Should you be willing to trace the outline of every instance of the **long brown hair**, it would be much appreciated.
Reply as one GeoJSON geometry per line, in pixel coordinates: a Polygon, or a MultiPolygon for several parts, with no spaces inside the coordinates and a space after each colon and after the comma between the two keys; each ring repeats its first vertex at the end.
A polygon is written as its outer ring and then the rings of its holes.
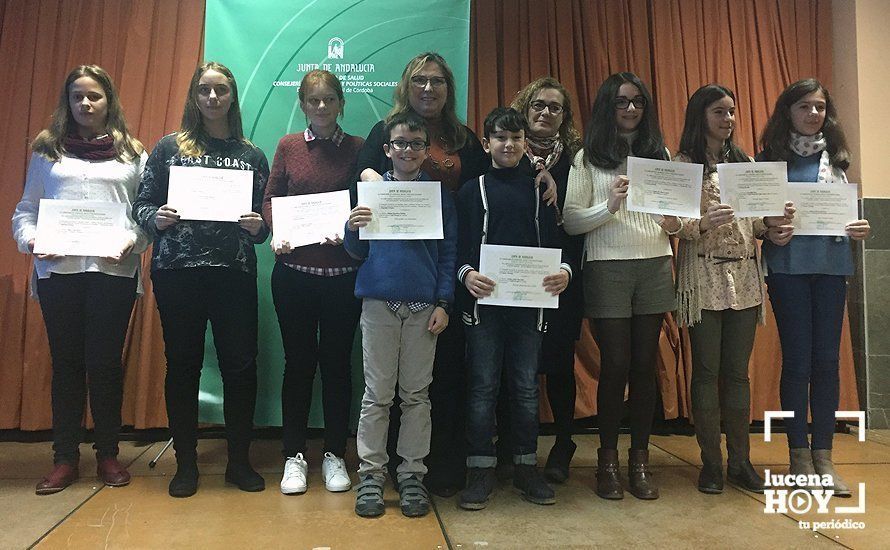
{"type": "MultiPolygon", "coordinates": [[[[692,162],[704,165],[706,174],[716,170],[716,166],[709,161],[707,151],[707,120],[706,111],[709,106],[725,97],[732,98],[734,105],[736,100],[734,93],[728,88],[719,84],[708,84],[697,89],[690,98],[686,108],[684,127],[680,139],[679,152],[689,158],[692,162]]],[[[733,140],[734,130],[722,145],[720,162],[749,162],[750,158],[733,140]]]]}
{"type": "Polygon", "coordinates": [[[668,160],[653,98],[647,87],[636,74],[628,72],[620,72],[611,75],[601,84],[593,103],[591,116],[585,129],[584,146],[584,160],[592,165],[608,169],[613,169],[619,166],[623,159],[632,152],[637,157],[668,160]],[[632,147],[619,137],[617,128],[614,102],[621,85],[627,83],[631,84],[638,88],[646,104],[644,108],[642,119],[636,129],[637,134],[632,147]]]}
{"type": "Polygon", "coordinates": [[[442,111],[443,139],[449,152],[457,151],[463,147],[467,138],[466,129],[456,116],[455,82],[453,73],[442,56],[434,52],[424,52],[416,56],[408,62],[394,93],[394,105],[386,118],[387,122],[396,114],[413,110],[409,102],[411,79],[428,63],[434,63],[440,67],[446,80],[447,96],[445,104],[442,111]]]}
{"type": "Polygon", "coordinates": [[[795,82],[786,88],[777,99],[774,109],[760,138],[761,155],[765,160],[790,162],[795,158],[789,144],[793,127],[790,115],[791,107],[804,97],[819,90],[824,94],[826,104],[825,119],[821,131],[826,140],[826,150],[829,155],[829,161],[832,166],[845,170],[850,166],[851,156],[844,133],[839,123],[836,107],[827,89],[816,79],[810,78],[795,82]]]}
{"type": "Polygon", "coordinates": [[[207,148],[209,137],[204,127],[203,120],[197,101],[197,91],[201,76],[210,69],[225,75],[233,96],[227,115],[228,128],[233,138],[247,143],[243,133],[237,86],[233,73],[225,66],[215,61],[208,61],[196,68],[190,83],[186,98],[180,130],[176,136],[176,143],[182,156],[198,156],[203,155],[207,148]]]}
{"type": "Polygon", "coordinates": [[[517,93],[510,106],[526,117],[531,104],[539,92],[544,89],[554,89],[563,95],[563,119],[558,131],[562,143],[564,148],[572,159],[582,146],[581,135],[574,126],[573,103],[570,95],[563,85],[555,78],[549,76],[539,78],[529,84],[517,93]]]}
{"type": "Polygon", "coordinates": [[[70,86],[81,77],[89,77],[101,86],[105,95],[107,104],[107,114],[105,130],[113,139],[117,160],[127,162],[139,157],[144,149],[141,143],[130,134],[124,116],[117,91],[109,74],[98,65],[81,65],[76,67],[67,75],[59,97],[58,103],[53,113],[50,126],[39,133],[32,143],[32,150],[51,161],[57,161],[68,152],[64,149],[64,138],[78,126],[70,109],[69,92],[70,86]]]}

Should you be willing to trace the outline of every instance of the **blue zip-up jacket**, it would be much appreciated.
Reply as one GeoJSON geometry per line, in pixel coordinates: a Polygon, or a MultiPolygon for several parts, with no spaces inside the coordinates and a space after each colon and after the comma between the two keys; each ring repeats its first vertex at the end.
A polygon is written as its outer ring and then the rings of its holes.
{"type": "MultiPolygon", "coordinates": [[[[444,240],[359,240],[357,231],[345,230],[344,246],[350,255],[365,262],[358,269],[355,290],[355,297],[394,301],[408,301],[434,304],[441,299],[452,304],[454,295],[454,281],[457,235],[457,212],[451,195],[443,186],[441,190],[444,240]]],[[[421,181],[431,181],[427,175],[421,171],[417,179],[421,181]]],[[[383,176],[388,181],[394,181],[390,171],[383,176]]],[[[403,184],[411,186],[411,181],[403,184]]]]}

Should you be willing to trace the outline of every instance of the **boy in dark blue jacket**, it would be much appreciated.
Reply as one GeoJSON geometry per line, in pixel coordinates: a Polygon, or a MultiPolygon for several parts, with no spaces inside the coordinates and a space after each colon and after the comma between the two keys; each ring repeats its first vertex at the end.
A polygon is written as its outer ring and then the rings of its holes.
{"type": "MultiPolygon", "coordinates": [[[[496,282],[478,272],[481,244],[554,248],[562,248],[555,208],[546,206],[541,196],[544,190],[536,188],[531,177],[523,174],[518,165],[525,152],[526,117],[513,109],[497,108],[485,120],[483,146],[492,157],[492,167],[487,174],[462,186],[457,198],[459,219],[458,256],[458,302],[466,328],[469,364],[468,379],[468,483],[460,498],[460,507],[473,510],[484,508],[494,487],[496,455],[493,439],[495,432],[495,414],[502,369],[507,369],[505,378],[509,384],[514,471],[513,483],[526,500],[538,504],[555,504],[555,494],[537,470],[538,404],[537,372],[543,333],[546,327],[544,309],[477,304],[476,299],[491,295],[496,282]]],[[[573,270],[564,257],[560,272],[546,276],[540,284],[555,296],[567,288],[573,270]]]]}
{"type": "MultiPolygon", "coordinates": [[[[361,323],[364,373],[366,383],[357,433],[357,448],[360,464],[355,512],[362,517],[375,517],[384,513],[383,487],[385,467],[388,461],[387,446],[389,412],[398,386],[402,412],[397,451],[403,462],[397,467],[401,510],[405,516],[422,516],[429,512],[429,497],[422,483],[426,468],[423,461],[429,452],[431,423],[429,394],[437,337],[448,325],[450,305],[453,300],[457,229],[457,214],[450,194],[443,186],[441,196],[444,240],[358,240],[358,229],[370,224],[373,214],[369,207],[360,205],[351,210],[343,245],[351,256],[364,261],[357,274],[355,295],[363,300],[361,323]]],[[[383,147],[394,168],[383,176],[385,180],[406,182],[429,180],[420,168],[427,156],[429,141],[424,120],[413,112],[394,115],[385,126],[386,142],[383,147]]]]}

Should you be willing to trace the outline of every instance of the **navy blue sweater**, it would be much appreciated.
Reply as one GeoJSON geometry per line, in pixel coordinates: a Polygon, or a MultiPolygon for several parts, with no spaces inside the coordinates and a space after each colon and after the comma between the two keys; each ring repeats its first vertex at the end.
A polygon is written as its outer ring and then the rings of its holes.
{"type": "MultiPolygon", "coordinates": [[[[358,269],[355,290],[355,297],[384,300],[420,302],[434,304],[440,300],[453,302],[457,231],[457,213],[450,193],[443,186],[441,190],[444,240],[359,240],[357,231],[345,230],[344,246],[350,255],[365,262],[358,269]]],[[[430,181],[427,176],[421,173],[418,180],[430,181]]],[[[408,186],[413,182],[403,182],[408,186]]]]}
{"type": "Polygon", "coordinates": [[[572,274],[571,258],[564,245],[557,221],[556,208],[545,204],[541,196],[546,189],[543,185],[535,189],[534,180],[520,167],[510,168],[491,168],[484,178],[486,209],[484,205],[478,178],[466,182],[458,192],[457,205],[459,220],[458,253],[458,272],[459,288],[457,292],[458,304],[467,322],[476,323],[475,300],[463,284],[467,273],[472,270],[478,270],[481,244],[551,248],[562,248],[562,267],[572,274]]]}

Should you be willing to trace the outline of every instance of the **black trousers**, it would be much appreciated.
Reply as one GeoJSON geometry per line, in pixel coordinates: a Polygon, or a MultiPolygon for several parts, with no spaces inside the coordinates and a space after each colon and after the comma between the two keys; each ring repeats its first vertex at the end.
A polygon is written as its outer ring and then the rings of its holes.
{"type": "Polygon", "coordinates": [[[354,297],[356,272],[331,277],[319,276],[301,272],[276,262],[271,277],[272,295],[279,323],[285,355],[285,369],[281,393],[283,453],[287,458],[306,451],[307,428],[316,369],[321,371],[324,420],[324,450],[342,458],[345,454],[352,392],[351,373],[351,356],[356,328],[361,312],[361,301],[354,297]]]}
{"type": "Polygon", "coordinates": [[[251,440],[257,388],[257,298],[256,275],[235,269],[219,267],[204,267],[170,270],[159,270],[152,273],[154,292],[162,324],[167,362],[165,393],[169,423],[178,463],[196,462],[199,381],[204,357],[205,334],[208,320],[211,326],[223,383],[225,420],[230,462],[247,462],[251,440]]]}
{"type": "Polygon", "coordinates": [[[89,402],[94,424],[95,449],[100,458],[117,456],[121,414],[123,379],[121,357],[129,320],[136,296],[136,278],[114,276],[96,272],[71,274],[53,274],[48,278],[38,280],[37,286],[52,358],[52,398],[54,463],[78,464],[79,446],[83,439],[83,422],[84,402],[89,387],[89,402]]]}

